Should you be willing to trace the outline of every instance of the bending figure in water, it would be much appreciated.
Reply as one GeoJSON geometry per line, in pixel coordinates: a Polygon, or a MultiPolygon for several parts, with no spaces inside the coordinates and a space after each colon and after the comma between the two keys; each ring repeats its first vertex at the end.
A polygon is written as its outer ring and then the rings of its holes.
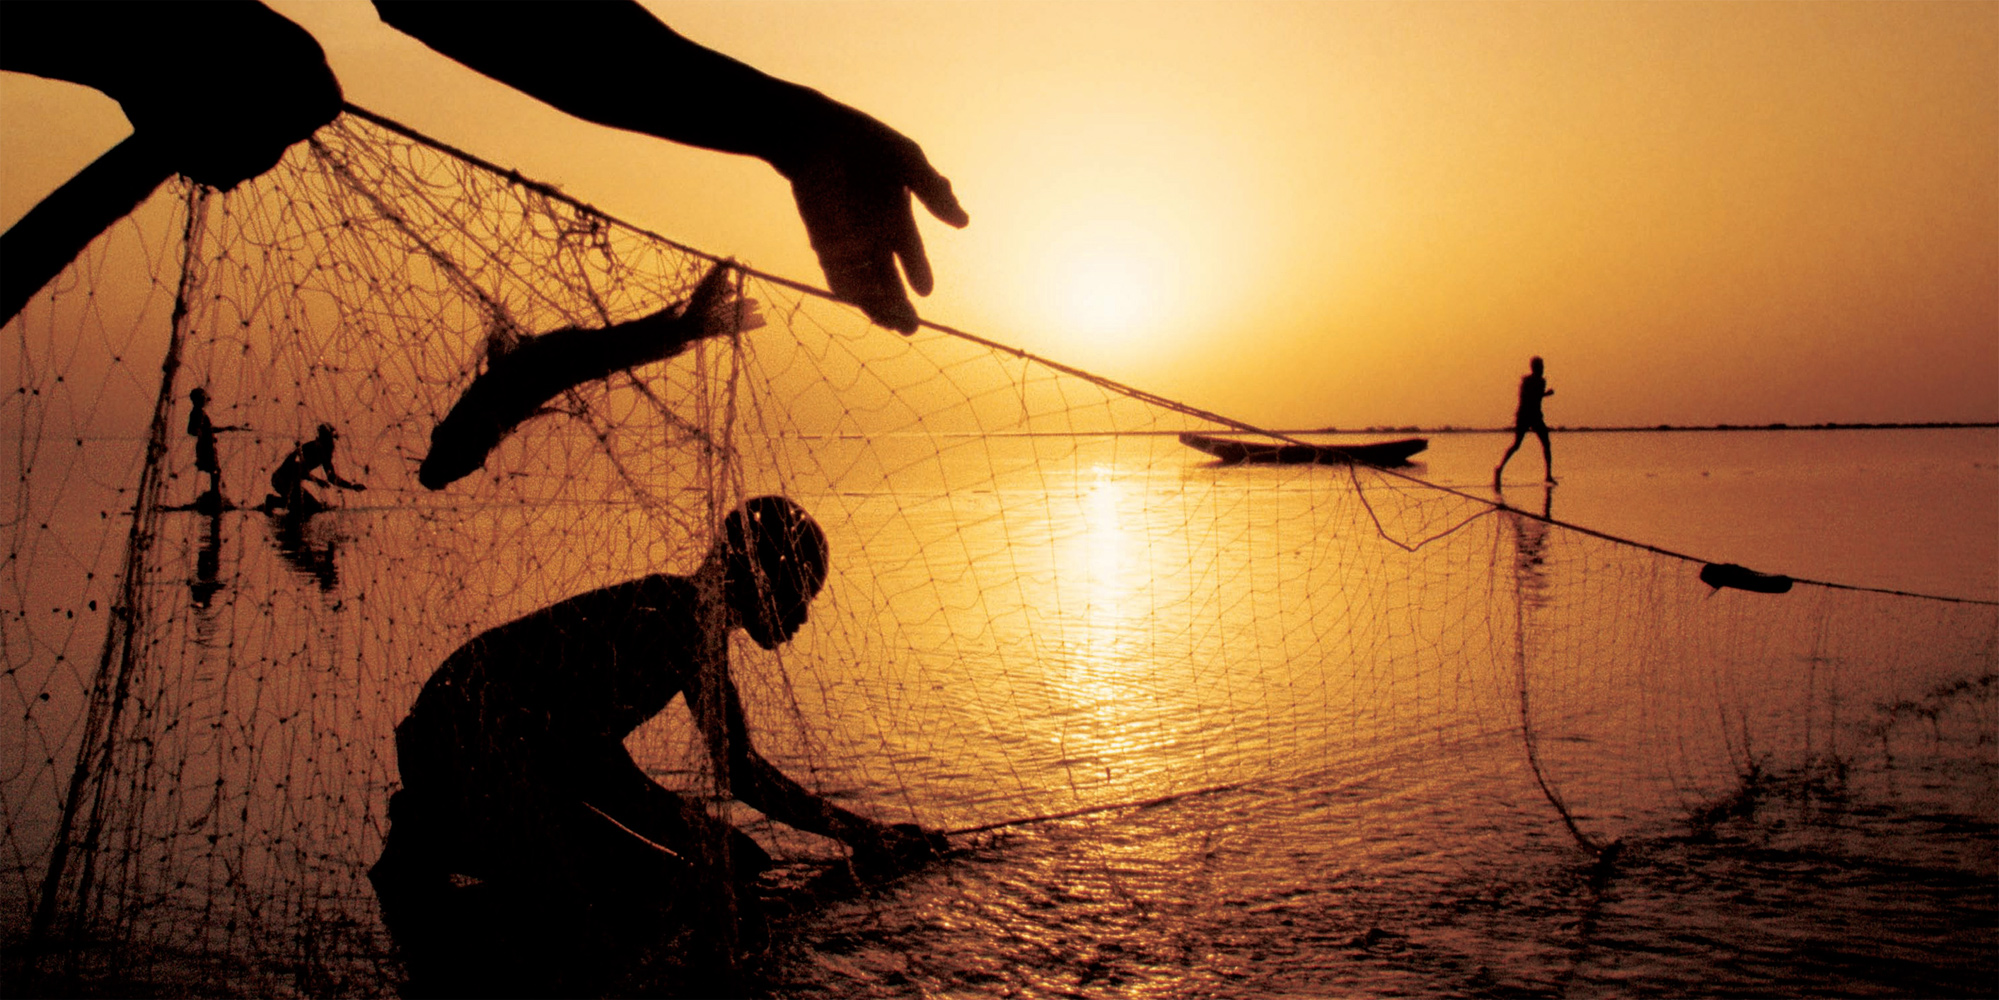
{"type": "Polygon", "coordinates": [[[259,508],[268,512],[282,511],[293,516],[305,516],[325,510],[327,505],[304,486],[309,480],[328,487],[356,491],[366,490],[365,485],[345,479],[333,468],[332,459],[338,434],[330,424],[321,423],[314,438],[298,444],[270,477],[271,493],[259,508]]]}
{"type": "Polygon", "coordinates": [[[1538,439],[1543,453],[1545,482],[1549,484],[1557,483],[1552,474],[1550,435],[1542,410],[1543,398],[1554,395],[1554,390],[1547,387],[1543,373],[1545,364],[1540,356],[1530,358],[1530,373],[1521,378],[1514,428],[1515,437],[1494,471],[1494,489],[1500,488],[1503,470],[1523,442],[1525,435],[1531,431],[1538,439]]]}
{"type": "Polygon", "coordinates": [[[765,325],[753,299],[738,302],[729,285],[730,267],[717,262],[685,303],[677,303],[643,318],[598,329],[567,328],[525,338],[489,356],[486,367],[433,430],[430,448],[417,473],[420,484],[436,491],[481,468],[487,456],[517,425],[544,411],[543,406],[562,392],[626,369],[671,358],[697,340],[734,331],[747,332],[765,325]]]}
{"type": "Polygon", "coordinates": [[[890,871],[940,854],[944,839],[913,824],[887,825],[848,811],[798,784],[757,753],[728,670],[729,634],[739,628],[763,648],[775,649],[795,635],[826,575],[827,549],[823,532],[801,508],[782,497],[759,497],[731,513],[719,539],[693,577],[654,574],[573,597],[482,633],[451,654],[428,681],[395,734],[402,789],[389,800],[391,828],[380,860],[370,872],[389,928],[410,967],[411,993],[590,995],[609,989],[622,972],[666,949],[696,967],[727,964],[762,928],[751,883],[771,862],[754,840],[654,781],[623,746],[626,737],[681,696],[699,729],[719,787],[775,821],[844,842],[863,870],[890,871]]]}

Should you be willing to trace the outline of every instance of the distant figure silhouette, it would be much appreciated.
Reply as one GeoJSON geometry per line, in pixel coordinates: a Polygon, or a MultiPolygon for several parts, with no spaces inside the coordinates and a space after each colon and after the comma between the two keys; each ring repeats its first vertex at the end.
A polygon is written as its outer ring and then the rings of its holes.
{"type": "MultiPolygon", "coordinates": [[[[750,883],[771,861],[754,840],[655,782],[627,753],[623,740],[678,696],[686,699],[721,787],[774,820],[847,843],[861,866],[888,869],[934,855],[943,838],[911,824],[889,826],[854,814],[803,788],[762,757],[753,746],[728,668],[728,634],[738,627],[767,650],[788,641],[802,624],[828,569],[825,535],[802,509],[782,497],[759,497],[728,515],[724,532],[693,577],[655,574],[575,596],[479,635],[447,657],[395,732],[402,789],[390,799],[391,831],[371,875],[389,928],[405,955],[413,994],[596,995],[640,959],[666,948],[698,965],[726,965],[732,934],[754,943],[761,924],[750,883]]],[[[693,992],[727,992],[730,984],[716,982],[693,992]]]]}
{"type": "Polygon", "coordinates": [[[1514,430],[1515,438],[1494,470],[1494,488],[1499,489],[1504,468],[1530,431],[1536,435],[1543,451],[1545,482],[1552,485],[1557,481],[1552,474],[1550,435],[1542,410],[1542,399],[1555,393],[1545,385],[1543,358],[1536,356],[1530,359],[1530,373],[1521,378],[1514,430]]]}
{"type": "Polygon", "coordinates": [[[717,262],[685,303],[677,303],[643,318],[598,329],[566,328],[524,338],[502,350],[495,346],[486,367],[432,432],[430,448],[418,471],[419,483],[435,491],[479,469],[492,449],[520,423],[536,415],[554,397],[585,382],[607,378],[614,372],[670,358],[698,339],[736,330],[743,333],[764,326],[753,299],[738,302],[729,285],[730,267],[717,262]]]}
{"type": "Polygon", "coordinates": [[[218,513],[229,507],[221,489],[220,467],[217,446],[217,432],[245,429],[238,425],[216,426],[206,411],[208,397],[204,389],[197,387],[189,391],[191,406],[187,423],[187,433],[195,438],[195,466],[197,471],[207,475],[207,489],[197,497],[193,505],[194,509],[206,513],[218,513]]]}
{"type": "MultiPolygon", "coordinates": [[[[862,308],[876,323],[911,334],[918,320],[902,284],[928,295],[934,280],[910,205],[912,194],[938,219],[959,228],[969,217],[916,143],[871,117],[808,88],[777,79],[683,38],[631,0],[594,3],[514,2],[479,6],[376,0],[379,17],[442,54],[584,120],[704,148],[762,158],[790,182],[807,234],[835,295],[862,308]],[[589,52],[587,69],[560,54],[589,52]]],[[[287,149],[339,114],[343,96],[317,42],[298,25],[253,2],[100,5],[17,0],[6,5],[6,29],[0,33],[0,68],[80,83],[117,99],[136,133],[30,212],[0,240],[0,322],[4,322],[96,236],[175,172],[224,191],[273,167],[287,149]]]]}
{"type": "Polygon", "coordinates": [[[314,438],[298,444],[270,477],[271,491],[260,508],[268,512],[282,511],[293,516],[306,516],[326,509],[327,505],[304,486],[308,481],[352,491],[366,490],[365,485],[345,479],[333,468],[332,461],[338,434],[331,425],[321,423],[314,438]]]}

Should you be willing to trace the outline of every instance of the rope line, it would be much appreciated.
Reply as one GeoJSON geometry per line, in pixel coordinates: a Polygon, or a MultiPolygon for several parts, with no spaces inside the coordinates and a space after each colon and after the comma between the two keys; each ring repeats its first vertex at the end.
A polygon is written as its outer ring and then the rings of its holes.
{"type": "MultiPolygon", "coordinates": [[[[1311,444],[1285,432],[1275,431],[1163,396],[947,324],[918,317],[920,326],[1087,382],[1111,392],[1179,414],[1214,423],[1239,432],[1263,435],[1291,444],[1311,444]]],[[[694,256],[716,263],[726,259],[687,245],[627,221],[543,183],[349,102],[342,106],[346,112],[418,143],[506,178],[510,182],[694,256]]],[[[1504,502],[1391,469],[1374,467],[1372,471],[1485,506],[1492,512],[1502,510],[1613,543],[1705,566],[1715,561],[1516,508],[1504,502]]],[[[1999,606],[1999,601],[1921,593],[1890,588],[1849,584],[1792,576],[1794,583],[1823,588],[1982,606],[1999,606]]],[[[737,262],[732,263],[746,275],[830,302],[843,302],[828,290],[737,262]]],[[[1363,490],[1355,490],[1385,540],[1411,552],[1451,534],[1483,515],[1475,515],[1454,527],[1410,545],[1392,537],[1381,524],[1363,490]]]]}
{"type": "Polygon", "coordinates": [[[1249,782],[1234,782],[1149,798],[1081,808],[1059,812],[1000,821],[974,826],[942,831],[944,836],[955,837],[971,835],[1006,828],[1051,822],[1121,810],[1154,808],[1188,799],[1237,791],[1249,786],[1249,782]]]}

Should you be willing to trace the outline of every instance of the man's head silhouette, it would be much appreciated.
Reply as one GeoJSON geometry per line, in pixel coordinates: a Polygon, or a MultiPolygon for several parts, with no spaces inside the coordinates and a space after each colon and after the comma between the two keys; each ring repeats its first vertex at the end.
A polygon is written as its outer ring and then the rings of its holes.
{"type": "Polygon", "coordinates": [[[784,497],[766,496],[751,499],[726,518],[726,596],[743,628],[762,648],[771,649],[789,640],[806,621],[808,606],[823,585],[828,568],[828,548],[824,532],[800,506],[784,497]]]}

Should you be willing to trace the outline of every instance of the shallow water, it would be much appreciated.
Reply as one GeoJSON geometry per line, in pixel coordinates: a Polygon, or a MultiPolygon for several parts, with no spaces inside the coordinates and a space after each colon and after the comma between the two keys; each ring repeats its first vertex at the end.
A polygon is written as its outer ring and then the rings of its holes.
{"type": "MultiPolygon", "coordinates": [[[[1999,428],[1794,430],[1557,433],[1553,437],[1559,484],[1552,492],[1553,514],[1560,519],[1705,559],[1819,580],[1981,600],[1999,600],[1999,428]]],[[[1470,433],[1435,435],[1414,474],[1434,483],[1488,493],[1490,470],[1512,436],[1470,433]]],[[[1531,436],[1507,468],[1506,502],[1537,512],[1544,503],[1539,450],[1531,436]]]]}
{"type": "MultiPolygon", "coordinates": [[[[1412,475],[1471,495],[1466,499],[1360,469],[1219,468],[1166,437],[976,439],[938,458],[933,440],[800,443],[812,459],[760,464],[839,471],[779,483],[827,524],[837,568],[804,633],[778,658],[738,644],[736,670],[761,748],[792,773],[883,818],[965,830],[958,855],[898,883],[797,917],[769,974],[778,992],[803,995],[1851,994],[1978,995],[1999,977],[1999,855],[1993,616],[1988,608],[1807,587],[1781,597],[1708,590],[1692,564],[1485,506],[1501,436],[1440,435],[1412,475]]],[[[297,528],[252,512],[166,515],[151,597],[161,672],[140,695],[145,752],[175,763],[175,789],[149,791],[125,877],[145,887],[145,867],[186,865],[202,907],[256,885],[277,904],[246,904],[268,922],[349,921],[376,936],[366,882],[395,778],[388,732],[432,667],[468,636],[554,599],[658,567],[689,569],[699,531],[654,509],[521,506],[457,507],[423,497],[325,514],[297,528]]],[[[1558,435],[1559,487],[1506,486],[1515,507],[1710,560],[1900,590],[1990,595],[1999,561],[1999,431],[1558,435]]],[[[697,742],[678,707],[633,738],[634,752],[668,785],[701,787],[697,742]]],[[[779,854],[811,865],[827,846],[738,813],[779,854]]],[[[236,921],[211,918],[200,945],[259,956],[269,948],[236,921]]],[[[169,894],[144,920],[166,928],[188,914],[169,894]]],[[[1538,474],[1539,454],[1523,453],[1511,471],[1538,474]]]]}
{"type": "MultiPolygon", "coordinates": [[[[1490,516],[1365,475],[1173,464],[1173,450],[1123,445],[1034,475],[1057,503],[1044,567],[1033,531],[1009,522],[1008,577],[1053,581],[1021,605],[1074,609],[1061,581],[1087,584],[1081,613],[1020,619],[1069,640],[1034,645],[1040,689],[1007,688],[1021,734],[970,723],[957,736],[1006,748],[988,769],[903,772],[916,817],[941,825],[1031,813],[1033,803],[1086,806],[1224,785],[1166,803],[1002,829],[938,868],[805,925],[782,988],[803,994],[1124,996],[1481,994],[1982,995],[1999,979],[1999,803],[1990,612],[1807,588],[1785,598],[1709,591],[1683,577],[1698,568],[1509,515],[1490,516]],[[1232,642],[1277,619],[1280,633],[1232,642]],[[1368,509],[1341,507],[1355,484],[1368,509]],[[1321,532],[1360,541],[1321,546],[1321,532]]],[[[1871,458],[1879,478],[1852,477],[1846,465],[1884,439],[1763,435],[1690,451],[1667,435],[1562,437],[1564,484],[1523,491],[1561,517],[1686,553],[1876,586],[1980,596],[1994,576],[1993,432],[1893,432],[1899,464],[1871,458]],[[1914,569],[1904,560],[1911,536],[1942,537],[1949,564],[1914,569]],[[1918,497],[1937,504],[1912,531],[1905,509],[1918,497]],[[1770,508],[1789,489],[1802,494],[1793,511],[1770,508]]],[[[1499,437],[1445,437],[1416,475],[1479,494],[1499,437]]],[[[987,591],[979,606],[988,623],[1013,611],[987,591]]]]}

